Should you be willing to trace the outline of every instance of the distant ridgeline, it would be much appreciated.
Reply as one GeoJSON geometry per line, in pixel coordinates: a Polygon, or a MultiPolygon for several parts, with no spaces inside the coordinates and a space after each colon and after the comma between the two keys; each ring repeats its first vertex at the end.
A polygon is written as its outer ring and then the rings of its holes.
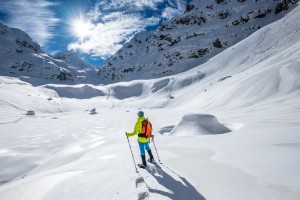
{"type": "Polygon", "coordinates": [[[210,58],[231,46],[242,40],[262,27],[281,18],[285,13],[288,8],[293,6],[293,2],[282,1],[278,0],[271,1],[267,0],[254,1],[240,0],[208,0],[204,1],[194,0],[188,4],[185,12],[182,16],[173,18],[169,21],[164,23],[156,30],[152,32],[143,32],[136,35],[115,54],[108,59],[100,69],[98,73],[102,82],[114,82],[137,79],[148,79],[161,77],[178,73],[185,71],[207,61],[210,58]]]}
{"type": "Polygon", "coordinates": [[[182,16],[173,18],[169,21],[162,24],[157,30],[150,32],[142,32],[137,34],[117,52],[107,60],[101,68],[96,69],[86,64],[71,51],[64,51],[53,57],[42,51],[39,45],[31,39],[29,35],[18,29],[14,28],[10,28],[0,23],[0,75],[8,76],[21,77],[29,82],[37,79],[42,80],[46,83],[66,83],[70,84],[83,83],[107,83],[139,79],[149,79],[161,77],[178,73],[185,71],[205,62],[212,57],[220,52],[242,40],[263,26],[281,18],[297,1],[265,0],[254,1],[246,0],[208,0],[204,1],[196,0],[192,0],[187,6],[186,10],[182,16]]]}

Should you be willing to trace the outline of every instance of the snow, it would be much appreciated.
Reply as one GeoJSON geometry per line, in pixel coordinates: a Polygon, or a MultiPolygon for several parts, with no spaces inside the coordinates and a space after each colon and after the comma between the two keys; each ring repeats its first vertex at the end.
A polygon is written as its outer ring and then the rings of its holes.
{"type": "Polygon", "coordinates": [[[226,133],[231,131],[231,130],[222,124],[219,123],[216,117],[208,114],[187,114],[189,115],[184,115],[182,119],[179,123],[180,124],[176,125],[170,134],[181,135],[185,136],[198,135],[220,134],[226,133]]]}
{"type": "MultiPolygon", "coordinates": [[[[30,84],[17,78],[0,75],[0,199],[6,200],[41,199],[45,200],[60,199],[64,200],[71,199],[153,199],[157,200],[172,199],[220,199],[224,200],[283,199],[296,200],[300,199],[300,135],[300,67],[300,42],[299,38],[300,20],[300,7],[298,6],[281,19],[259,30],[247,38],[212,58],[207,62],[184,73],[152,80],[141,80],[97,86],[86,84],[73,85],[53,84],[30,84]],[[141,169],[136,172],[125,133],[133,130],[138,110],[143,110],[154,127],[154,142],[149,143],[154,156],[158,162],[157,152],[162,163],[157,166],[150,164],[149,171],[141,169]],[[35,111],[35,116],[27,116],[26,111],[35,111]],[[97,110],[97,115],[89,114],[93,109],[97,110]]],[[[141,162],[136,137],[129,139],[136,164],[141,162]]]]}
{"type": "Polygon", "coordinates": [[[127,85],[121,86],[123,85],[119,85],[112,88],[113,96],[114,96],[119,99],[124,99],[132,97],[136,97],[142,95],[143,89],[143,85],[141,83],[137,83],[135,84],[127,85]]]}
{"type": "Polygon", "coordinates": [[[97,88],[95,88],[91,85],[77,85],[76,87],[64,86],[48,85],[44,86],[48,89],[52,89],[52,90],[56,91],[59,97],[73,98],[80,99],[87,99],[99,96],[104,96],[106,91],[103,91],[97,88]]]}

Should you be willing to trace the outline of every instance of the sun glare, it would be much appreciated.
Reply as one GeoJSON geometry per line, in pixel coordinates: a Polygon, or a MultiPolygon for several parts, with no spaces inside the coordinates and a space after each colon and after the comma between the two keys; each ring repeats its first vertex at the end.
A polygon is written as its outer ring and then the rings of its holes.
{"type": "Polygon", "coordinates": [[[85,19],[80,18],[78,19],[74,21],[73,20],[72,27],[72,31],[76,36],[77,37],[81,39],[83,39],[89,35],[90,27],[89,23],[84,20],[85,19]]]}

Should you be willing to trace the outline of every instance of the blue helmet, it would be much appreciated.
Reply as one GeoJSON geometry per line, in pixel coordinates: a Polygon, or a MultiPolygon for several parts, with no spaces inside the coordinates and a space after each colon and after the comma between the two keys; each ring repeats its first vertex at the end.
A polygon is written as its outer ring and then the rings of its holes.
{"type": "Polygon", "coordinates": [[[144,117],[144,112],[143,111],[139,111],[138,113],[139,117],[144,117]]]}

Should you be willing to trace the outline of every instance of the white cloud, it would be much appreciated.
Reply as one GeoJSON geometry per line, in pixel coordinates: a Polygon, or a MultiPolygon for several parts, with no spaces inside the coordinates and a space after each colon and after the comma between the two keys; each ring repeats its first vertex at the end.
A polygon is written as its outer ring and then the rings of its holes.
{"type": "Polygon", "coordinates": [[[99,55],[103,58],[106,58],[114,53],[121,48],[124,42],[128,42],[133,36],[135,34],[139,32],[144,30],[145,26],[154,25],[158,23],[160,19],[156,18],[143,19],[137,15],[124,15],[121,13],[114,13],[107,17],[109,20],[106,22],[97,24],[92,26],[86,39],[82,41],[78,41],[70,44],[68,49],[80,50],[86,53],[95,54],[99,55]]]}
{"type": "Polygon", "coordinates": [[[68,45],[68,49],[79,50],[89,54],[95,54],[104,59],[112,55],[121,48],[124,43],[129,41],[135,34],[146,29],[146,27],[155,26],[163,19],[169,19],[182,13],[186,4],[186,0],[98,0],[94,8],[91,9],[86,15],[88,23],[92,24],[89,30],[89,35],[83,39],[78,38],[78,40],[68,45]]]}
{"type": "Polygon", "coordinates": [[[103,1],[102,2],[103,4],[100,5],[105,6],[105,9],[112,9],[112,8],[116,9],[120,9],[125,8],[131,10],[138,10],[146,8],[144,7],[149,7],[153,9],[156,9],[157,4],[160,3],[164,2],[164,0],[109,0],[111,1],[107,1],[104,5],[103,1]]]}
{"type": "Polygon", "coordinates": [[[129,13],[142,11],[147,7],[153,10],[156,10],[157,8],[158,3],[162,3],[166,0],[98,0],[96,3],[94,8],[90,10],[87,14],[87,16],[89,16],[91,20],[96,20],[104,16],[104,18],[107,13],[123,12],[121,13],[129,13]]]}
{"type": "Polygon", "coordinates": [[[166,19],[166,20],[170,20],[172,17],[177,16],[181,13],[177,10],[177,9],[169,7],[167,8],[165,8],[162,14],[162,17],[166,19]]]}
{"type": "Polygon", "coordinates": [[[166,19],[167,20],[169,20],[174,17],[177,16],[181,15],[186,9],[186,1],[182,0],[176,0],[175,2],[171,0],[168,1],[169,3],[172,7],[167,7],[163,10],[162,15],[162,17],[166,19]]]}
{"type": "Polygon", "coordinates": [[[8,14],[8,20],[5,22],[8,26],[18,28],[26,32],[36,41],[42,46],[46,45],[47,40],[53,36],[52,30],[53,28],[59,20],[55,17],[54,12],[48,8],[58,4],[44,0],[34,1],[36,0],[11,0],[7,1],[3,0],[4,1],[0,1],[1,5],[0,10],[8,14]]]}

